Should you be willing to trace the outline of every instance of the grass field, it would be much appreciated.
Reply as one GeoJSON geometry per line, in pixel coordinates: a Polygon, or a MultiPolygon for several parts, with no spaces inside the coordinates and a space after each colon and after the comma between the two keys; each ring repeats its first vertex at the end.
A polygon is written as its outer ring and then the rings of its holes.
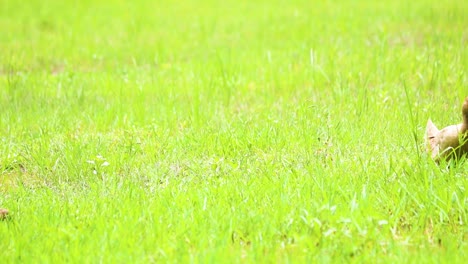
{"type": "Polygon", "coordinates": [[[453,0],[383,1],[362,0],[316,1],[297,0],[291,1],[106,1],[0,0],[0,207],[10,210],[9,219],[0,221],[0,258],[2,263],[141,263],[154,262],[237,263],[268,262],[462,263],[468,256],[468,163],[464,162],[449,167],[435,165],[425,153],[423,137],[428,117],[440,127],[461,122],[461,103],[468,94],[468,1],[453,0]]]}

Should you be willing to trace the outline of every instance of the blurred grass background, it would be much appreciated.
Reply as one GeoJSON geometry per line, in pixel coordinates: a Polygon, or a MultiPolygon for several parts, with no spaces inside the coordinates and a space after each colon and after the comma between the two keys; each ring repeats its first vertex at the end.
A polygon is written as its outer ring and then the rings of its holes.
{"type": "Polygon", "coordinates": [[[106,262],[121,261],[144,262],[292,261],[461,262],[466,256],[467,222],[466,166],[462,163],[449,170],[436,167],[423,152],[423,133],[429,116],[440,127],[461,121],[460,105],[467,92],[467,4],[462,1],[269,1],[30,1],[26,3],[4,0],[0,2],[0,162],[0,206],[11,210],[11,220],[0,223],[1,255],[7,262],[34,261],[106,262]]]}

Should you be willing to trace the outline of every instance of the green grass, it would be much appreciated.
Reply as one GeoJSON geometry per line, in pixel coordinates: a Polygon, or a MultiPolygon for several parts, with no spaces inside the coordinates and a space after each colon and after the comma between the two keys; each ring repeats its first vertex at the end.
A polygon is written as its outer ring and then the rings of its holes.
{"type": "Polygon", "coordinates": [[[225,262],[315,262],[462,263],[468,256],[468,165],[465,161],[449,168],[436,166],[424,152],[423,134],[428,117],[441,127],[461,121],[461,103],[468,94],[468,2],[455,0],[385,1],[75,1],[4,1],[0,1],[0,198],[0,207],[10,209],[10,219],[0,222],[0,258],[6,263],[70,263],[225,262]]]}

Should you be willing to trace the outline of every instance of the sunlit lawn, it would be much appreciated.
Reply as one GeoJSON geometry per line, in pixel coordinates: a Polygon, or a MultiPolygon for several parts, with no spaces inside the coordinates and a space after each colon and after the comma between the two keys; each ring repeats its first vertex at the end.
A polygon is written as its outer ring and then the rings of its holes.
{"type": "Polygon", "coordinates": [[[450,167],[434,164],[424,152],[423,134],[428,117],[440,127],[461,122],[461,103],[468,94],[468,2],[455,0],[385,1],[71,1],[2,1],[0,7],[0,207],[9,209],[9,218],[0,222],[0,259],[4,262],[39,263],[254,262],[316,262],[463,263],[468,256],[468,165],[463,162],[450,167]]]}

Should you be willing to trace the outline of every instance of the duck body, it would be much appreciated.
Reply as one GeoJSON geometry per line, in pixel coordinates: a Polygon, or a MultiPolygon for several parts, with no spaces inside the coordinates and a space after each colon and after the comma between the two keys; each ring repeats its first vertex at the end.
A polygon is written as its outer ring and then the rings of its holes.
{"type": "Polygon", "coordinates": [[[428,120],[426,130],[426,138],[428,145],[428,151],[433,159],[438,162],[442,159],[449,160],[453,158],[458,159],[468,152],[468,97],[466,97],[462,107],[463,121],[461,124],[453,125],[448,126],[440,130],[436,127],[430,119],[428,120]]]}
{"type": "Polygon", "coordinates": [[[9,212],[7,209],[0,208],[0,220],[2,220],[7,219],[9,212]]]}

